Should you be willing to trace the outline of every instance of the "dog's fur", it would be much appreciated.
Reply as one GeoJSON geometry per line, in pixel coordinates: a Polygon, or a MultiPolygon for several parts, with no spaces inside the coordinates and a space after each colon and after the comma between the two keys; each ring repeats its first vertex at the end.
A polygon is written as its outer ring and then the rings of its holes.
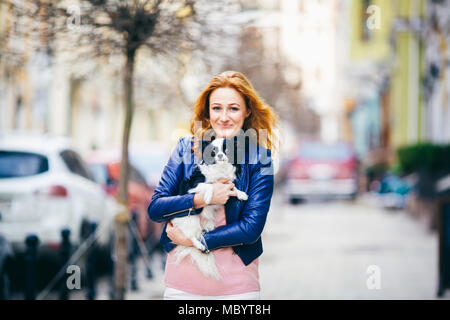
{"type": "MultiPolygon", "coordinates": [[[[209,205],[213,194],[213,188],[212,184],[222,178],[230,178],[230,183],[234,181],[239,173],[240,169],[239,165],[231,163],[229,159],[230,152],[226,148],[231,145],[236,148],[236,143],[222,139],[215,139],[211,142],[202,141],[202,145],[204,164],[200,164],[194,171],[191,177],[180,184],[179,194],[192,193],[200,193],[207,204],[199,215],[191,215],[184,217],[172,219],[173,225],[180,229],[188,239],[192,241],[195,247],[189,247],[178,245],[175,249],[176,263],[179,263],[184,257],[190,256],[193,261],[204,275],[220,280],[220,274],[215,263],[214,257],[211,252],[207,253],[202,252],[205,248],[199,239],[201,239],[203,230],[207,232],[214,229],[217,209],[223,205],[209,205]],[[210,154],[205,155],[205,149],[210,150],[210,154]],[[204,219],[199,219],[201,215],[204,219]]],[[[247,200],[247,194],[234,187],[238,200],[247,200]]]]}

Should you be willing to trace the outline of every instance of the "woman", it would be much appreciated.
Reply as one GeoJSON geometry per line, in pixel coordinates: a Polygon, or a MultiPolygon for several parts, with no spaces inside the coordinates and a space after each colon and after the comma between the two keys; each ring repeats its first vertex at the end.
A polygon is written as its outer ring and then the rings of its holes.
{"type": "Polygon", "coordinates": [[[273,191],[273,175],[271,155],[278,142],[275,132],[277,117],[271,107],[264,103],[246,77],[239,72],[227,71],[213,78],[198,98],[194,106],[194,115],[191,121],[191,132],[194,136],[180,139],[165,168],[148,209],[149,217],[156,222],[167,222],[161,236],[161,244],[168,253],[164,280],[166,287],[164,299],[260,299],[260,292],[258,266],[258,257],[263,253],[261,235],[265,223],[273,191]],[[225,206],[217,212],[215,229],[204,234],[204,243],[208,252],[212,251],[222,279],[218,280],[205,277],[188,258],[183,259],[179,264],[175,264],[172,249],[177,245],[192,246],[192,242],[184,236],[182,232],[171,224],[170,219],[200,213],[205,204],[201,194],[177,194],[178,186],[182,180],[190,177],[197,161],[197,142],[204,138],[211,129],[216,137],[223,138],[235,137],[250,132],[250,143],[258,148],[246,147],[245,158],[240,160],[241,170],[237,178],[234,182],[239,190],[246,192],[249,197],[247,201],[239,201],[231,190],[234,186],[233,181],[223,180],[213,184],[214,190],[210,204],[220,204],[225,206]],[[266,154],[266,161],[261,161],[266,154]]]}

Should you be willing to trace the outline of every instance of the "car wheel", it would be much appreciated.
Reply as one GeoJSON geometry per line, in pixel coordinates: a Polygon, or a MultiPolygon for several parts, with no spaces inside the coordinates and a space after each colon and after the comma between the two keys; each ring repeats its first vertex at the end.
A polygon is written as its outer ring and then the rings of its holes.
{"type": "Polygon", "coordinates": [[[83,219],[81,223],[80,230],[80,238],[82,241],[86,239],[90,236],[91,228],[89,221],[87,219],[83,219]]]}

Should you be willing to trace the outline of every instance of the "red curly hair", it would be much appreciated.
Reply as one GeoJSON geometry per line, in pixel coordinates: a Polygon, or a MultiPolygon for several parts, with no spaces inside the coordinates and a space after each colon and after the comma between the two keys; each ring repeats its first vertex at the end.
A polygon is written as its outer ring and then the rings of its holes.
{"type": "Polygon", "coordinates": [[[258,94],[249,80],[242,73],[234,71],[226,71],[212,78],[206,88],[201,92],[194,105],[193,109],[194,113],[191,119],[190,130],[194,137],[203,137],[206,131],[212,129],[209,119],[210,118],[209,111],[211,93],[218,88],[229,87],[234,89],[241,94],[245,102],[247,110],[251,111],[250,115],[245,119],[242,130],[245,132],[249,129],[253,129],[257,136],[253,138],[255,143],[260,144],[274,154],[278,152],[279,138],[276,133],[278,118],[275,112],[258,94]],[[267,132],[267,138],[260,140],[260,130],[267,132]],[[201,127],[197,128],[196,124],[201,123],[201,127]]]}

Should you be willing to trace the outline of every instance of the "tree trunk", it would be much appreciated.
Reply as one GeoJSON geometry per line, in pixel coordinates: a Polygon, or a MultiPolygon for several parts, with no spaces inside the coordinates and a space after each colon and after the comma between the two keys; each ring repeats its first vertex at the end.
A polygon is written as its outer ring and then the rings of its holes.
{"type": "Polygon", "coordinates": [[[134,68],[135,50],[130,50],[127,54],[126,66],[123,80],[125,104],[125,118],[123,131],[122,148],[122,153],[120,169],[120,176],[118,186],[118,200],[121,206],[120,211],[116,214],[115,221],[115,253],[116,257],[114,287],[114,299],[119,300],[124,300],[127,286],[128,260],[128,247],[129,233],[128,224],[130,216],[128,208],[128,191],[129,169],[128,147],[133,114],[133,74],[134,68]]]}

